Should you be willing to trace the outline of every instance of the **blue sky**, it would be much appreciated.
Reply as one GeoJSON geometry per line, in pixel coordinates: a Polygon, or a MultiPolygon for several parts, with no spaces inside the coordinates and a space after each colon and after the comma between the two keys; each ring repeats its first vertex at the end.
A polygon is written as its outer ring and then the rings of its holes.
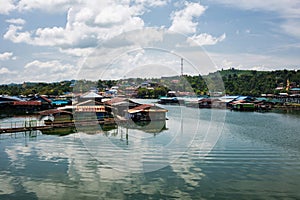
{"type": "Polygon", "coordinates": [[[250,1],[242,0],[213,0],[191,1],[156,0],[85,0],[53,0],[49,1],[29,0],[2,0],[0,6],[0,84],[8,84],[14,82],[20,83],[26,81],[43,81],[48,82],[84,78],[88,79],[111,78],[118,78],[134,76],[152,76],[180,74],[180,56],[186,59],[185,74],[203,74],[223,68],[253,69],[257,70],[300,69],[300,2],[296,0],[283,1],[279,0],[254,0],[250,1]],[[152,46],[152,50],[144,48],[152,46]]]}

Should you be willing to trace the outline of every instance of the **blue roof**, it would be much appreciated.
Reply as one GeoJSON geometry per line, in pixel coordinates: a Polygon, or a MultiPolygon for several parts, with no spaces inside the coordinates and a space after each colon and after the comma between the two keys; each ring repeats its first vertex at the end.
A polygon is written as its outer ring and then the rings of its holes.
{"type": "Polygon", "coordinates": [[[220,98],[229,99],[235,99],[239,97],[240,96],[224,96],[220,98]]]}
{"type": "Polygon", "coordinates": [[[289,89],[292,91],[300,91],[300,88],[291,88],[293,89],[289,89]]]}
{"type": "Polygon", "coordinates": [[[3,101],[21,101],[23,100],[17,97],[13,96],[11,96],[1,95],[0,97],[1,97],[3,101]]]}
{"type": "Polygon", "coordinates": [[[268,99],[264,97],[259,97],[257,98],[256,99],[256,100],[261,101],[268,101],[268,99]]]}
{"type": "Polygon", "coordinates": [[[236,100],[244,100],[248,98],[253,98],[250,96],[240,96],[235,99],[236,100]]]}

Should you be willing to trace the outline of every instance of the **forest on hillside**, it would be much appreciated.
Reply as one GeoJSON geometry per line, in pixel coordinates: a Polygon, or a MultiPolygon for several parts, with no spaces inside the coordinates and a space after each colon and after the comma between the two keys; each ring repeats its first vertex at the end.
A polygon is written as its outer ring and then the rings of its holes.
{"type": "Polygon", "coordinates": [[[180,91],[192,91],[199,95],[206,95],[213,91],[214,92],[221,92],[230,95],[244,95],[259,96],[262,94],[277,94],[281,92],[287,92],[286,87],[299,87],[300,81],[300,71],[290,70],[263,71],[243,70],[233,69],[222,70],[202,76],[191,76],[187,75],[181,76],[167,77],[146,79],[138,78],[131,78],[119,80],[104,80],[92,81],[86,80],[68,81],[64,81],[52,83],[40,83],[26,82],[22,84],[16,84],[0,85],[0,94],[5,95],[16,96],[23,95],[27,96],[31,94],[62,95],[74,91],[83,93],[93,89],[98,89],[98,91],[104,91],[113,86],[118,85],[120,89],[124,89],[127,87],[137,87],[138,97],[156,98],[165,95],[169,90],[180,91]],[[150,87],[139,87],[146,82],[150,83],[150,87]],[[276,90],[279,86],[283,89],[276,90]]]}

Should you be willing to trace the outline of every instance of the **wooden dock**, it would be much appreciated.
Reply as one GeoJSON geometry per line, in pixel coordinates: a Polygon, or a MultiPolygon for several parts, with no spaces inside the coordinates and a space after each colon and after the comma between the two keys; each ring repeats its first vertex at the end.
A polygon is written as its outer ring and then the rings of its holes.
{"type": "Polygon", "coordinates": [[[41,130],[39,131],[53,129],[57,128],[74,127],[75,127],[75,124],[73,123],[63,123],[61,124],[56,124],[40,126],[22,127],[3,128],[0,128],[0,134],[10,133],[21,132],[32,131],[41,130]]]}
{"type": "Polygon", "coordinates": [[[119,124],[127,125],[133,123],[132,121],[121,117],[117,117],[119,118],[115,118],[107,119],[103,121],[94,120],[76,121],[77,120],[67,122],[53,123],[49,125],[34,125],[19,127],[15,127],[11,126],[10,128],[0,128],[0,134],[10,133],[23,132],[31,131],[35,131],[39,130],[40,131],[47,130],[51,130],[63,128],[79,128],[84,127],[102,125],[110,125],[119,124]]]}
{"type": "Polygon", "coordinates": [[[41,130],[39,131],[55,129],[60,128],[64,128],[75,127],[73,128],[80,127],[88,126],[103,125],[113,124],[117,123],[113,120],[105,121],[89,120],[87,121],[76,121],[70,122],[54,123],[50,125],[43,125],[37,126],[39,125],[34,126],[16,127],[4,128],[0,128],[0,134],[10,133],[21,132],[32,131],[41,130]]]}

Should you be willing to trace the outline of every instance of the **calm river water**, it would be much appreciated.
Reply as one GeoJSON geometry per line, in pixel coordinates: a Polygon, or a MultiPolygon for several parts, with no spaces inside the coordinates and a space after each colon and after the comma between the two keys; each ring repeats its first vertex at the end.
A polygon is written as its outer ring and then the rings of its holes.
{"type": "MultiPolygon", "coordinates": [[[[0,199],[134,199],[300,199],[300,132],[299,127],[300,115],[279,114],[277,113],[235,112],[224,110],[197,109],[172,106],[163,106],[168,109],[166,124],[152,122],[144,125],[121,124],[116,128],[107,128],[103,131],[98,127],[77,127],[78,132],[62,136],[46,134],[40,132],[8,134],[0,135],[0,199]]],[[[21,120],[19,118],[1,119],[2,126],[8,122],[21,120]]]]}

